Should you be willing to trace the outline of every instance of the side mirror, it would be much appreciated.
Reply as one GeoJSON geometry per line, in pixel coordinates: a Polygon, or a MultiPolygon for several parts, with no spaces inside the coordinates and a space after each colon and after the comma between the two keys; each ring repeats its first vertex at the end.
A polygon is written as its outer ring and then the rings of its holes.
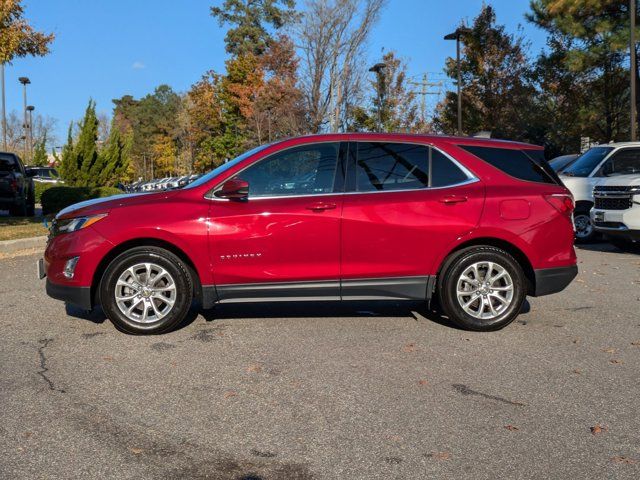
{"type": "Polygon", "coordinates": [[[25,175],[27,178],[31,178],[35,177],[37,172],[35,170],[31,169],[27,169],[25,173],[25,175]]]}
{"type": "Polygon", "coordinates": [[[235,179],[228,180],[223,184],[219,190],[215,191],[214,195],[219,198],[222,198],[234,200],[244,200],[248,199],[249,189],[249,183],[244,180],[235,178],[235,179]]]}
{"type": "Polygon", "coordinates": [[[608,176],[612,174],[613,172],[613,162],[609,161],[605,163],[605,164],[602,168],[602,175],[604,176],[608,176]]]}

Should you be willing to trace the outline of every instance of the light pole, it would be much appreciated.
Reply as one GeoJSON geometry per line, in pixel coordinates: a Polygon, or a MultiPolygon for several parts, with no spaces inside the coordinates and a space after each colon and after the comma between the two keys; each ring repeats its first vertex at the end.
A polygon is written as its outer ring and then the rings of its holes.
{"type": "Polygon", "coordinates": [[[35,108],[33,105],[29,105],[31,106],[27,106],[29,124],[28,128],[29,140],[29,151],[30,161],[33,161],[33,112],[35,108]]]}
{"type": "Polygon", "coordinates": [[[383,100],[384,80],[384,71],[387,66],[385,63],[377,63],[369,69],[369,72],[375,72],[377,79],[377,89],[378,102],[377,115],[378,131],[382,131],[382,104],[383,100]]]}
{"type": "Polygon", "coordinates": [[[630,90],[631,98],[631,141],[637,141],[636,96],[636,47],[635,35],[636,21],[636,0],[630,0],[630,64],[631,92],[630,90]]]}
{"type": "Polygon", "coordinates": [[[24,140],[25,142],[24,144],[25,158],[27,153],[28,131],[27,132],[28,127],[27,108],[27,85],[31,83],[28,77],[19,77],[19,81],[23,86],[23,96],[24,118],[24,125],[23,123],[24,131],[24,140]]]}
{"type": "Polygon", "coordinates": [[[470,32],[471,30],[465,27],[458,27],[455,31],[444,36],[445,40],[456,40],[456,59],[457,81],[457,132],[460,137],[462,134],[462,109],[461,86],[460,52],[460,42],[461,36],[470,32]]]}

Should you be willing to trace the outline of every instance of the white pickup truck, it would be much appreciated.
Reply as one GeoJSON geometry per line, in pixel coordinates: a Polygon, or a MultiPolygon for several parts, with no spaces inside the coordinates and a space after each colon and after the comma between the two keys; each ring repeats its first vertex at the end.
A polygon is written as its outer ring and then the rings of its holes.
{"type": "MultiPolygon", "coordinates": [[[[603,218],[602,215],[618,219],[613,221],[619,222],[620,211],[611,214],[609,209],[599,208],[594,197],[594,188],[598,185],[607,185],[606,188],[618,186],[624,187],[631,186],[629,174],[640,174],[640,142],[622,142],[596,146],[591,148],[577,159],[564,170],[560,172],[560,177],[572,194],[576,205],[574,216],[574,221],[576,229],[576,241],[585,242],[591,240],[598,232],[602,232],[613,238],[615,232],[603,229],[607,225],[594,225],[594,220],[603,218]],[[594,212],[607,212],[606,214],[600,213],[596,216],[589,211],[595,206],[594,212]]],[[[633,228],[640,231],[640,205],[635,205],[637,211],[635,215],[636,221],[633,228]]],[[[601,223],[609,220],[597,220],[601,223]]],[[[632,225],[628,225],[628,229],[632,229],[632,225]]],[[[635,198],[640,202],[640,197],[635,198]]]]}
{"type": "MultiPolygon", "coordinates": [[[[591,212],[591,218],[596,231],[603,233],[611,243],[623,249],[640,245],[640,173],[608,177],[600,181],[594,189],[595,205],[591,212]]],[[[635,169],[640,172],[640,159],[635,169]]]]}

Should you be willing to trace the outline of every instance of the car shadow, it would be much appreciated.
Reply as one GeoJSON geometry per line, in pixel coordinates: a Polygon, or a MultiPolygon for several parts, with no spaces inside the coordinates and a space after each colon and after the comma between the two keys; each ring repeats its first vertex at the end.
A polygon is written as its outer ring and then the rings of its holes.
{"type": "Polygon", "coordinates": [[[605,242],[597,242],[599,243],[577,244],[575,246],[578,250],[582,250],[595,252],[612,253],[631,253],[640,254],[640,245],[636,246],[635,248],[631,246],[627,249],[623,250],[609,243],[605,242]]]}
{"type": "MultiPolygon", "coordinates": [[[[425,320],[456,330],[463,330],[455,324],[434,305],[428,307],[425,302],[371,300],[365,301],[275,302],[251,303],[235,303],[219,304],[211,309],[204,310],[195,301],[185,318],[174,331],[180,330],[189,326],[201,315],[206,322],[249,318],[254,319],[299,318],[404,318],[411,319],[417,322],[425,320]]],[[[103,310],[98,306],[89,312],[66,303],[66,312],[68,316],[98,324],[102,324],[107,320],[103,310]]],[[[529,302],[526,298],[520,313],[522,315],[529,313],[531,309],[529,302]]]]}

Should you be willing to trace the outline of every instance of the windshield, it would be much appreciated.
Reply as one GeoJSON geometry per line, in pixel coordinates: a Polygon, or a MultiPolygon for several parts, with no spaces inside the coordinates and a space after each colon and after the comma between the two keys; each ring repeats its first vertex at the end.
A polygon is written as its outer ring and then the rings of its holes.
{"type": "Polygon", "coordinates": [[[231,160],[219,166],[213,170],[203,175],[188,185],[182,188],[187,189],[197,187],[202,185],[236,165],[251,156],[267,148],[271,144],[267,144],[255,148],[246,152],[231,160]]]}
{"type": "Polygon", "coordinates": [[[601,162],[613,149],[613,147],[593,147],[575,160],[572,164],[562,171],[563,175],[579,177],[588,177],[601,162]]]}

